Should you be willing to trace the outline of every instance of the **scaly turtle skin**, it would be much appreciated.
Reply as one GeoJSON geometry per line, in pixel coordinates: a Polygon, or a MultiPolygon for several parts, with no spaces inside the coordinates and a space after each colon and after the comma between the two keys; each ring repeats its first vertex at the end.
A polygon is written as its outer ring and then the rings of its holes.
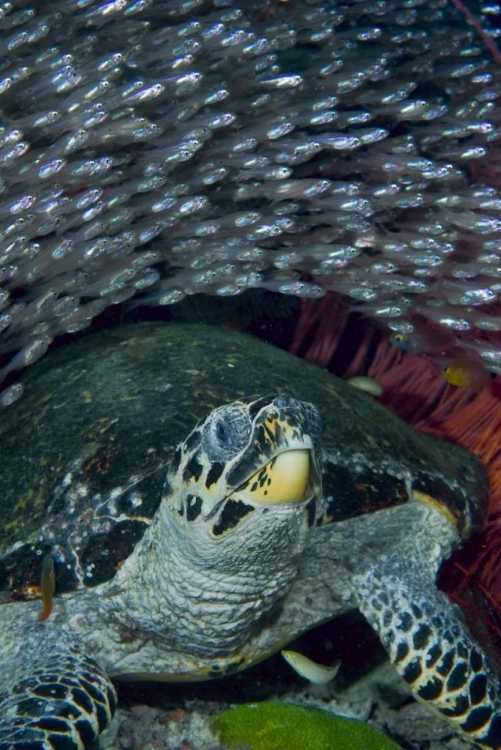
{"type": "Polygon", "coordinates": [[[326,373],[250,337],[197,325],[142,325],[91,336],[54,352],[26,373],[24,398],[4,411],[0,424],[0,509],[4,523],[0,535],[0,674],[0,750],[77,750],[92,741],[111,719],[115,701],[112,679],[199,680],[228,674],[261,660],[313,626],[358,606],[380,637],[394,665],[419,699],[442,713],[454,727],[478,747],[501,748],[501,708],[497,678],[465,626],[458,609],[434,586],[437,568],[459,543],[484,525],[488,486],[482,466],[462,448],[413,431],[363,393],[326,373]],[[55,563],[56,593],[52,614],[41,622],[40,575],[49,554],[55,563]]]}

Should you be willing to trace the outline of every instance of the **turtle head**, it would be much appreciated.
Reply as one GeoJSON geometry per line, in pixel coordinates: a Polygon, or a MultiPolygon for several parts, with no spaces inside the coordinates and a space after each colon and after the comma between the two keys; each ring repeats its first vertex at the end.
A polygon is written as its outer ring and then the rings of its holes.
{"type": "Polygon", "coordinates": [[[269,574],[273,575],[273,561],[286,565],[302,551],[320,513],[321,477],[319,450],[320,418],[314,406],[283,394],[275,394],[263,397],[242,399],[217,408],[205,419],[200,421],[177,451],[168,474],[164,498],[179,527],[183,529],[188,556],[211,568],[231,570],[241,566],[267,565],[269,574]]]}
{"type": "Polygon", "coordinates": [[[159,633],[174,651],[210,657],[228,655],[227,669],[234,670],[255,659],[254,653],[243,654],[241,649],[260,619],[282,601],[298,574],[299,563],[314,526],[320,520],[322,491],[319,450],[320,418],[314,407],[283,393],[256,398],[243,398],[215,409],[199,423],[177,448],[168,471],[162,501],[150,527],[115,577],[124,592],[124,608],[139,628],[159,633]]]}

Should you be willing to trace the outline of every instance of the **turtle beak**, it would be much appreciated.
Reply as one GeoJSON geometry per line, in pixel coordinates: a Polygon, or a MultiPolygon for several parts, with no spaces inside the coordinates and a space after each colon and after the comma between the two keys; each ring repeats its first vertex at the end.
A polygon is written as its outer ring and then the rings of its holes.
{"type": "Polygon", "coordinates": [[[304,448],[284,451],[276,456],[254,474],[229,497],[255,505],[293,504],[306,502],[314,495],[320,492],[320,481],[310,449],[304,448]]]}

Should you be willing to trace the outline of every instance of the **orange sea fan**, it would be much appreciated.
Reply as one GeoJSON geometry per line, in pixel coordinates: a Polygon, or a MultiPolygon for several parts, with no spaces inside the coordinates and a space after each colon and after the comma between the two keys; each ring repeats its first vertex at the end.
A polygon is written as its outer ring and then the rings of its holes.
{"type": "Polygon", "coordinates": [[[447,383],[439,368],[424,357],[401,351],[390,344],[372,324],[363,322],[361,331],[359,316],[350,315],[344,302],[329,294],[324,300],[304,303],[292,349],[314,363],[328,368],[343,377],[360,374],[375,378],[383,388],[382,403],[418,429],[460,443],[477,455],[486,465],[492,485],[488,524],[482,534],[469,542],[443,567],[440,576],[440,585],[453,599],[462,605],[477,636],[488,650],[501,652],[501,473],[501,376],[497,376],[479,392],[466,388],[458,388],[447,383]],[[489,650],[489,635],[493,644],[489,650]]]}

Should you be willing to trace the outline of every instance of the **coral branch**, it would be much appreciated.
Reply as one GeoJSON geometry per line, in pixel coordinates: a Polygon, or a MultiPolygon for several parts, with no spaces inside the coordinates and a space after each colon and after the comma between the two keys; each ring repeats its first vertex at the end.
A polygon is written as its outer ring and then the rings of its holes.
{"type": "Polygon", "coordinates": [[[495,61],[498,65],[501,61],[501,54],[497,48],[493,40],[487,32],[483,28],[479,21],[469,9],[463,4],[462,0],[452,0],[453,3],[464,16],[480,36],[485,44],[492,54],[495,61]]]}

